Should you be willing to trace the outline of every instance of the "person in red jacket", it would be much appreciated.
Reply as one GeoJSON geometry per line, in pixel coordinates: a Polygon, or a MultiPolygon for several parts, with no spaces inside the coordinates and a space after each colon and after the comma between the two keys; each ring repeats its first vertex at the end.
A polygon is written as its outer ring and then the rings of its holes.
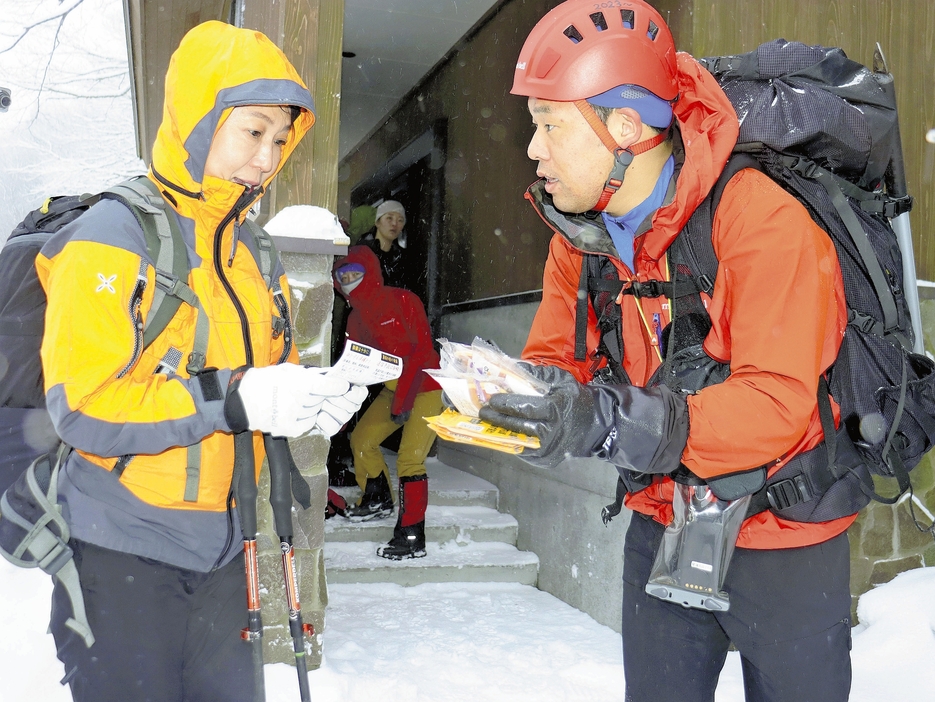
{"type": "Polygon", "coordinates": [[[645,592],[664,527],[673,521],[674,476],[690,473],[711,485],[719,480],[773,474],[794,457],[820,444],[823,437],[817,402],[819,379],[836,357],[846,324],[842,279],[833,244],[796,200],[758,170],[743,169],[727,183],[712,222],[712,242],[720,265],[711,295],[701,293],[711,324],[697,338],[707,360],[726,369],[724,380],[687,394],[650,381],[666,354],[673,306],[668,298],[637,295],[645,282],[670,280],[669,248],[717,180],[738,137],[738,116],[713,77],[688,54],[679,53],[660,13],[641,0],[625,0],[605,10],[586,0],[569,0],[550,11],[529,34],[517,62],[512,93],[526,97],[535,130],[527,150],[540,178],[525,195],[554,232],[544,273],[542,301],[522,355],[537,375],[553,384],[547,396],[496,395],[481,412],[481,418],[508,429],[538,436],[542,447],[519,456],[536,465],[553,466],[567,457],[601,457],[616,467],[628,492],[624,501],[632,511],[624,552],[622,633],[627,701],[711,701],[730,644],[741,653],[747,700],[844,702],[850,689],[850,614],[848,529],[856,514],[822,523],[788,522],[767,509],[744,519],[724,586],[731,602],[728,611],[681,607],[645,592]],[[579,288],[590,260],[600,261],[600,277],[620,278],[624,290],[597,315],[587,296],[579,307],[579,288]],[[576,334],[577,315],[587,315],[586,334],[576,334]],[[619,319],[608,334],[606,319],[619,319]]]}
{"type": "Polygon", "coordinates": [[[422,417],[439,414],[441,407],[441,387],[422,370],[439,368],[439,357],[434,348],[431,331],[423,305],[413,292],[384,285],[379,260],[370,248],[360,244],[350,248],[347,256],[334,264],[335,285],[351,306],[347,324],[347,338],[403,358],[403,371],[398,380],[387,383],[356,425],[350,438],[358,484],[363,492],[360,502],[347,510],[346,516],[353,521],[365,521],[389,516],[393,508],[388,469],[379,445],[402,425],[403,429],[397,456],[399,507],[397,522],[391,542],[377,549],[377,555],[395,560],[425,556],[425,514],[428,498],[428,487],[425,460],[434,440],[434,434],[422,417]]]}

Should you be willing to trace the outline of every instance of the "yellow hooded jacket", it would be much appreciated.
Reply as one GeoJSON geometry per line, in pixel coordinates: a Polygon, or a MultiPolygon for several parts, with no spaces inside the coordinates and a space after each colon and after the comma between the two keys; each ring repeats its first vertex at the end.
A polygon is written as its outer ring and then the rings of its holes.
{"type": "MultiPolygon", "coordinates": [[[[232,182],[204,176],[204,166],[214,134],[236,105],[293,105],[302,108],[284,145],[278,171],[314,122],[312,98],[303,81],[279,49],[264,34],[209,21],[189,31],[174,54],[167,73],[164,117],[155,142],[149,178],[158,185],[185,238],[191,271],[188,282],[211,321],[205,367],[217,369],[218,392],[186,374],[184,359],[176,373],[154,372],[170,348],[187,357],[194,345],[196,309],[183,304],[162,334],[142,354],[130,306],[142,259],[149,264],[140,312],[145,323],[156,287],[153,266],[139,225],[126,207],[112,200],[103,200],[53,238],[36,261],[48,303],[42,355],[48,406],[59,436],[75,448],[63,471],[60,489],[77,539],[199,568],[214,557],[176,557],[154,544],[161,528],[187,552],[201,550],[204,532],[227,527],[227,504],[233,469],[233,438],[223,412],[224,396],[232,369],[298,360],[295,348],[288,348],[273,322],[281,313],[261,275],[253,238],[240,230],[246,213],[261,193],[232,182]],[[201,442],[197,500],[185,500],[187,446],[201,442]],[[119,477],[110,471],[122,456],[131,457],[119,477]],[[155,519],[157,536],[145,533],[155,519]],[[106,533],[116,530],[130,531],[131,537],[106,533]]],[[[272,269],[288,300],[288,283],[278,259],[272,269]]],[[[257,472],[262,459],[262,439],[257,434],[257,472]]]]}

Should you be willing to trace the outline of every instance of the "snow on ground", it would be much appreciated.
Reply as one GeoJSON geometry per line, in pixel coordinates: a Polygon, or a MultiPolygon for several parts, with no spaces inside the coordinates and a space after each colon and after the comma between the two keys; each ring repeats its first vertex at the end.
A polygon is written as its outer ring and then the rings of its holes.
{"type": "MultiPolygon", "coordinates": [[[[584,614],[536,588],[508,583],[449,583],[403,587],[391,584],[331,585],[323,639],[323,666],[309,674],[312,697],[316,702],[501,702],[558,702],[621,698],[624,684],[619,635],[584,614]]],[[[882,702],[932,699],[935,676],[935,567],[909,571],[862,597],[858,608],[862,624],[854,630],[853,662],[854,682],[850,702],[882,702]]],[[[71,696],[58,683],[64,672],[55,655],[52,637],[46,634],[52,581],[39,571],[18,569],[0,559],[0,687],[0,702],[67,702],[71,696]]],[[[285,702],[299,699],[295,670],[283,664],[265,666],[269,702],[285,702]]],[[[743,692],[738,654],[731,653],[722,675],[715,702],[743,702],[743,692]]]]}

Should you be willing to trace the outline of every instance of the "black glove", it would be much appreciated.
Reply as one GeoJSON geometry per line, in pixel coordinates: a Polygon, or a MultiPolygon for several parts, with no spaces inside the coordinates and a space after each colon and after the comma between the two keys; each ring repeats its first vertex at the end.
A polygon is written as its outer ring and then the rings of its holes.
{"type": "Polygon", "coordinates": [[[518,361],[517,365],[534,377],[545,382],[552,382],[556,376],[554,372],[559,371],[564,372],[554,366],[544,365],[539,365],[526,361],[518,361]]]}
{"type": "Polygon", "coordinates": [[[397,425],[401,426],[408,422],[411,417],[411,410],[397,414],[391,414],[391,420],[397,425]]]}
{"type": "Polygon", "coordinates": [[[441,400],[443,408],[455,411],[459,411],[458,410],[454,403],[450,399],[447,394],[443,391],[441,396],[441,400]]]}
{"type": "Polygon", "coordinates": [[[526,448],[518,457],[536,466],[552,468],[567,457],[599,457],[617,466],[638,473],[669,473],[678,468],[688,434],[688,413],[686,400],[664,386],[644,388],[627,385],[581,385],[569,372],[550,366],[538,366],[536,375],[552,385],[551,391],[545,397],[511,394],[495,394],[480,411],[480,418],[494,425],[540,438],[540,449],[526,448]]]}

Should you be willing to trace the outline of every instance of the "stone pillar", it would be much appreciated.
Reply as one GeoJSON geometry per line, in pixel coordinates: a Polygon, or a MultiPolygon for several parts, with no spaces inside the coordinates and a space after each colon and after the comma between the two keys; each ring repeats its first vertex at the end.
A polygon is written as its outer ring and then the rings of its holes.
{"type": "MultiPolygon", "coordinates": [[[[315,636],[305,638],[308,669],[320,667],[324,611],[327,601],[323,554],[324,534],[324,513],[327,499],[328,479],[326,463],[330,442],[320,435],[310,435],[289,442],[295,462],[311,490],[311,507],[307,510],[293,503],[294,543],[303,621],[314,626],[315,636]]],[[[331,280],[331,269],[335,255],[346,254],[346,246],[319,240],[290,240],[274,237],[290,283],[297,342],[301,363],[318,366],[330,365],[331,315],[334,295],[331,280]]],[[[259,486],[258,509],[258,544],[262,613],[264,625],[264,659],[266,663],[283,662],[294,664],[295,660],[288,619],[280,550],[269,500],[269,471],[264,467],[259,486]]]]}

